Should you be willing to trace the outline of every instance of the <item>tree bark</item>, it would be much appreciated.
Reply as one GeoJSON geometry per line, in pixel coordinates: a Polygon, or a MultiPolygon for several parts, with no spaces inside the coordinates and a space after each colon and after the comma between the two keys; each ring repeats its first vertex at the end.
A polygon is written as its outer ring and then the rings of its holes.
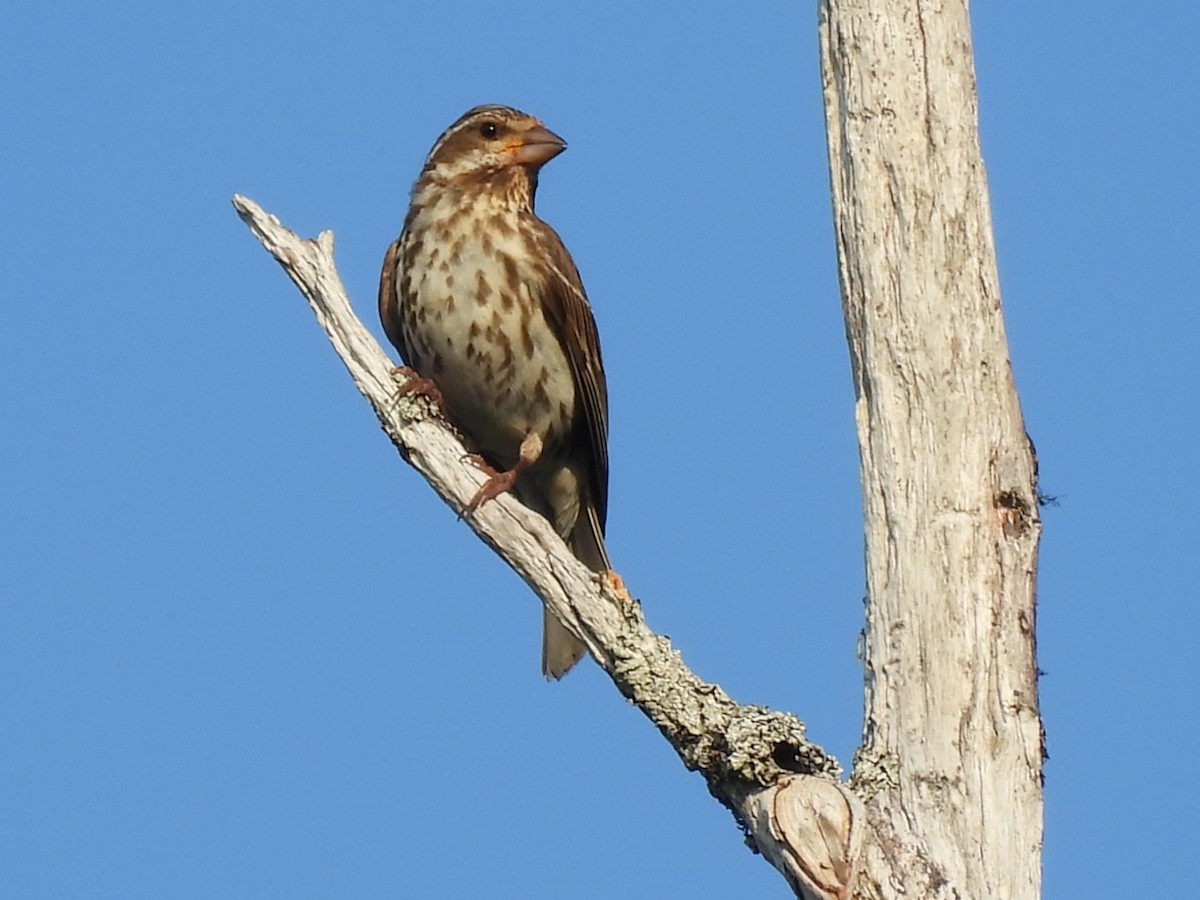
{"type": "Polygon", "coordinates": [[[1035,575],[1039,536],[1035,457],[1021,418],[1004,332],[985,174],[978,142],[976,91],[967,7],[961,0],[823,0],[820,6],[820,44],[839,271],[854,379],[865,513],[868,596],[865,660],[867,691],[864,736],[849,783],[865,801],[868,822],[853,897],[1033,898],[1040,895],[1043,755],[1035,656],[1035,575]]]}

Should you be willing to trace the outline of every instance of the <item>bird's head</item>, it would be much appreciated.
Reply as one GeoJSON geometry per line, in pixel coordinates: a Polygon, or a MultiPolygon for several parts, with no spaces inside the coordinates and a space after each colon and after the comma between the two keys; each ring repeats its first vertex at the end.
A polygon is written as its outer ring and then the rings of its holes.
{"type": "Polygon", "coordinates": [[[422,175],[444,182],[488,178],[509,170],[522,169],[533,177],[542,165],[566,149],[565,141],[544,126],[537,118],[509,107],[498,105],[485,105],[471,109],[450,126],[435,143],[426,160],[422,175]]]}

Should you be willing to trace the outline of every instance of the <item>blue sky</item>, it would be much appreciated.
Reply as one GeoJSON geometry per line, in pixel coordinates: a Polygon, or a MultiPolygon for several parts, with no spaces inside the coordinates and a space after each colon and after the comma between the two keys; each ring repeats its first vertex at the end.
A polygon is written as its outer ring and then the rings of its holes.
{"type": "MultiPolygon", "coordinates": [[[[372,302],[382,253],[401,225],[408,187],[434,137],[469,105],[505,101],[541,116],[571,147],[544,170],[538,207],[571,247],[592,298],[605,347],[612,421],[609,550],[654,627],[670,635],[692,667],[742,700],[788,709],[808,720],[811,736],[848,763],[861,723],[862,528],[849,366],[839,310],[812,4],[762,3],[752,15],[717,5],[512,3],[10,4],[0,11],[0,245],[6,289],[0,343],[0,537],[0,891],[7,897],[783,897],[783,881],[745,850],[732,820],[590,663],[556,686],[538,676],[538,602],[398,458],[292,287],[235,216],[228,198],[242,191],[302,233],[335,230],[339,266],[356,305],[378,334],[372,302]]],[[[985,149],[1014,367],[1047,492],[1039,614],[1043,713],[1048,735],[1046,897],[1112,896],[1117,847],[1148,896],[1193,889],[1198,777],[1184,754],[1200,738],[1193,658],[1197,626],[1198,380],[1197,6],[1178,0],[1147,9],[1109,2],[979,4],[974,21],[985,149]]]]}

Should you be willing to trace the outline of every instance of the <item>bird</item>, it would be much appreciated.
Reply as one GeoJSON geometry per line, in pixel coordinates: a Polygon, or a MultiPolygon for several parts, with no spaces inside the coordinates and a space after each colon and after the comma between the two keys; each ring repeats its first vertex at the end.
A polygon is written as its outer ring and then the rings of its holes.
{"type": "MultiPolygon", "coordinates": [[[[401,233],[386,251],[379,288],[379,313],[385,333],[402,358],[411,378],[400,391],[416,390],[435,397],[481,459],[487,479],[467,507],[467,513],[506,491],[549,521],[579,561],[598,574],[612,571],[605,543],[608,485],[608,408],[607,387],[596,322],[577,267],[559,235],[533,211],[540,167],[566,150],[566,142],[532,115],[504,105],[481,105],[466,111],[436,139],[414,184],[401,233]]],[[[587,648],[546,608],[543,620],[542,672],[556,681],[575,665],[587,648]]]]}

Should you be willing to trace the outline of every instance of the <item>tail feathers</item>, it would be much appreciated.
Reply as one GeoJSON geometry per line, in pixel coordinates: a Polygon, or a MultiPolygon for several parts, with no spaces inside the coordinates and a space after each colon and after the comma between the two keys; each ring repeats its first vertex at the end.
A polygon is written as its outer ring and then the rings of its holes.
{"type": "MultiPolygon", "coordinates": [[[[583,655],[586,649],[585,645],[571,634],[547,608],[544,613],[542,665],[543,673],[547,678],[557,680],[567,673],[583,655]]],[[[593,506],[589,502],[583,506],[568,539],[568,544],[576,557],[593,571],[604,572],[611,568],[604,542],[603,532],[593,506]]]]}
{"type": "Polygon", "coordinates": [[[601,573],[612,569],[605,545],[603,530],[594,507],[589,503],[585,503],[582,507],[567,542],[574,555],[591,570],[601,573]]]}
{"type": "Polygon", "coordinates": [[[543,627],[542,670],[547,679],[557,680],[567,673],[579,660],[586,651],[585,645],[571,634],[552,612],[544,609],[543,627]]]}

